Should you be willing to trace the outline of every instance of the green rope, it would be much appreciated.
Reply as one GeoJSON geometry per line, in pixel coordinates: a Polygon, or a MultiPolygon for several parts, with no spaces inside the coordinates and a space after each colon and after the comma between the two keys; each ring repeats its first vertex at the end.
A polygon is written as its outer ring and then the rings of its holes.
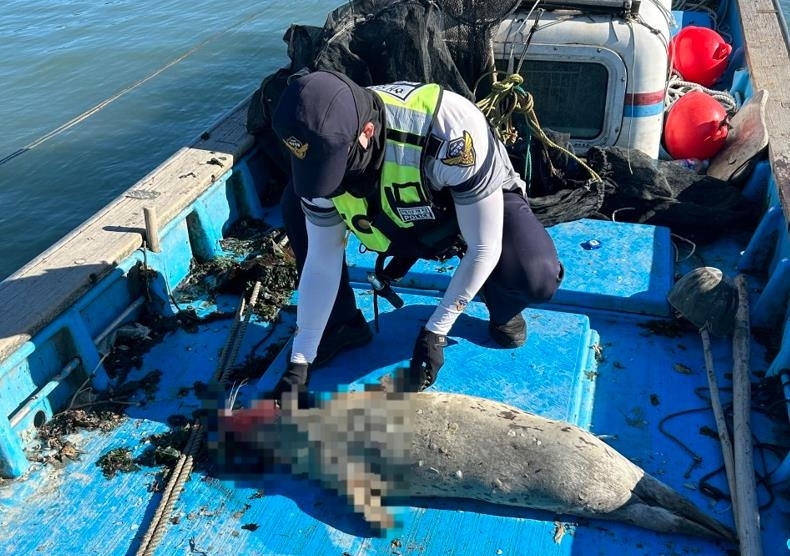
{"type": "Polygon", "coordinates": [[[520,114],[524,116],[526,123],[532,134],[548,147],[557,149],[569,156],[587,171],[594,181],[602,181],[599,175],[581,159],[572,152],[557,144],[548,137],[542,129],[534,110],[534,100],[531,94],[522,87],[523,77],[519,74],[508,74],[501,81],[497,79],[499,72],[493,71],[484,74],[476,81],[473,91],[475,95],[480,82],[486,77],[492,75],[491,93],[476,103],[491,124],[498,138],[507,146],[512,146],[518,138],[518,132],[512,121],[513,114],[520,114]]]}

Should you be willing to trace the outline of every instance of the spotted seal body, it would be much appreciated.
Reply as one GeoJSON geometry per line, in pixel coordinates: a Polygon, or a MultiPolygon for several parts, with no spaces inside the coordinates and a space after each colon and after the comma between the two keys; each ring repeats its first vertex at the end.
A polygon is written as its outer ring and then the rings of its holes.
{"type": "MultiPolygon", "coordinates": [[[[668,486],[654,478],[589,432],[567,422],[550,420],[499,402],[465,395],[434,392],[399,394],[379,392],[337,393],[316,407],[304,409],[286,403],[276,422],[257,421],[245,434],[245,439],[272,450],[276,462],[287,465],[294,473],[305,474],[346,496],[351,504],[374,526],[385,530],[394,525],[394,518],[386,506],[387,499],[416,497],[468,498],[498,504],[546,510],[561,514],[621,521],[660,532],[691,534],[733,540],[732,532],[668,486]]],[[[225,430],[242,430],[226,420],[225,430]]]]}
{"type": "Polygon", "coordinates": [[[591,433],[569,423],[547,419],[501,403],[462,395],[436,393],[414,398],[415,416],[412,450],[417,462],[407,487],[413,496],[463,496],[494,503],[540,509],[577,516],[622,521],[660,532],[692,534],[732,539],[732,533],[727,527],[706,515],[675,491],[650,475],[591,433]]]}

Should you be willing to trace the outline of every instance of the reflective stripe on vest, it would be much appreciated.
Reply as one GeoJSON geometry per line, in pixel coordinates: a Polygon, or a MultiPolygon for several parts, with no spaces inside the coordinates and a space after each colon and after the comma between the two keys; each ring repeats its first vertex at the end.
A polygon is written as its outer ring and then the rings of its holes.
{"type": "MultiPolygon", "coordinates": [[[[399,229],[405,232],[417,233],[415,228],[423,224],[433,225],[437,223],[437,217],[431,202],[431,196],[424,185],[421,170],[423,152],[434,116],[440,103],[442,90],[438,84],[397,83],[388,85],[370,87],[381,99],[385,105],[387,125],[384,160],[382,164],[379,188],[379,201],[383,214],[379,218],[386,216],[391,234],[399,229]]],[[[382,253],[386,252],[396,238],[390,237],[375,224],[369,213],[368,200],[355,197],[348,192],[332,198],[333,203],[345,223],[367,249],[382,253]]]]}

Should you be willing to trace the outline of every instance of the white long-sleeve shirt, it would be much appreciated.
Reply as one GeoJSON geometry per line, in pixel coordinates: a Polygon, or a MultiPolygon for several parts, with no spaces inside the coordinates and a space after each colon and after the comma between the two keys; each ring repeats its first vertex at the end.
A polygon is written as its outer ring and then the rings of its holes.
{"type": "MultiPolygon", "coordinates": [[[[445,293],[426,325],[426,329],[437,334],[447,334],[466,306],[478,292],[498,262],[502,249],[503,202],[502,191],[519,189],[523,194],[526,186],[513,167],[501,142],[495,140],[484,115],[467,99],[450,91],[444,91],[442,100],[430,131],[442,144],[435,158],[427,157],[423,164],[423,174],[429,187],[434,190],[449,188],[454,202],[460,231],[467,245],[466,252],[452,277],[445,293]]],[[[347,228],[328,198],[301,199],[307,219],[308,250],[298,289],[297,330],[290,359],[294,362],[312,362],[335,300],[341,273],[347,228]]]]}

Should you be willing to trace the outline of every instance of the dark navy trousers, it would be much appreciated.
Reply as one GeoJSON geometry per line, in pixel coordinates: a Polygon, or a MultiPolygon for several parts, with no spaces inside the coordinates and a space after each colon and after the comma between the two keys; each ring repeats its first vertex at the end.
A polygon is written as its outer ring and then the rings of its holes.
{"type": "MultiPolygon", "coordinates": [[[[482,295],[490,314],[490,320],[496,324],[505,323],[528,306],[548,301],[555,293],[562,278],[562,269],[554,244],[546,230],[533,213],[526,198],[517,191],[504,193],[504,221],[502,253],[498,263],[483,287],[482,295]]],[[[303,268],[307,251],[307,235],[304,214],[299,200],[290,182],[283,192],[281,206],[286,232],[296,258],[297,269],[300,277],[303,268]]],[[[344,263],[336,301],[328,322],[328,328],[352,320],[357,308],[353,290],[350,285],[347,267],[344,263]]]]}

